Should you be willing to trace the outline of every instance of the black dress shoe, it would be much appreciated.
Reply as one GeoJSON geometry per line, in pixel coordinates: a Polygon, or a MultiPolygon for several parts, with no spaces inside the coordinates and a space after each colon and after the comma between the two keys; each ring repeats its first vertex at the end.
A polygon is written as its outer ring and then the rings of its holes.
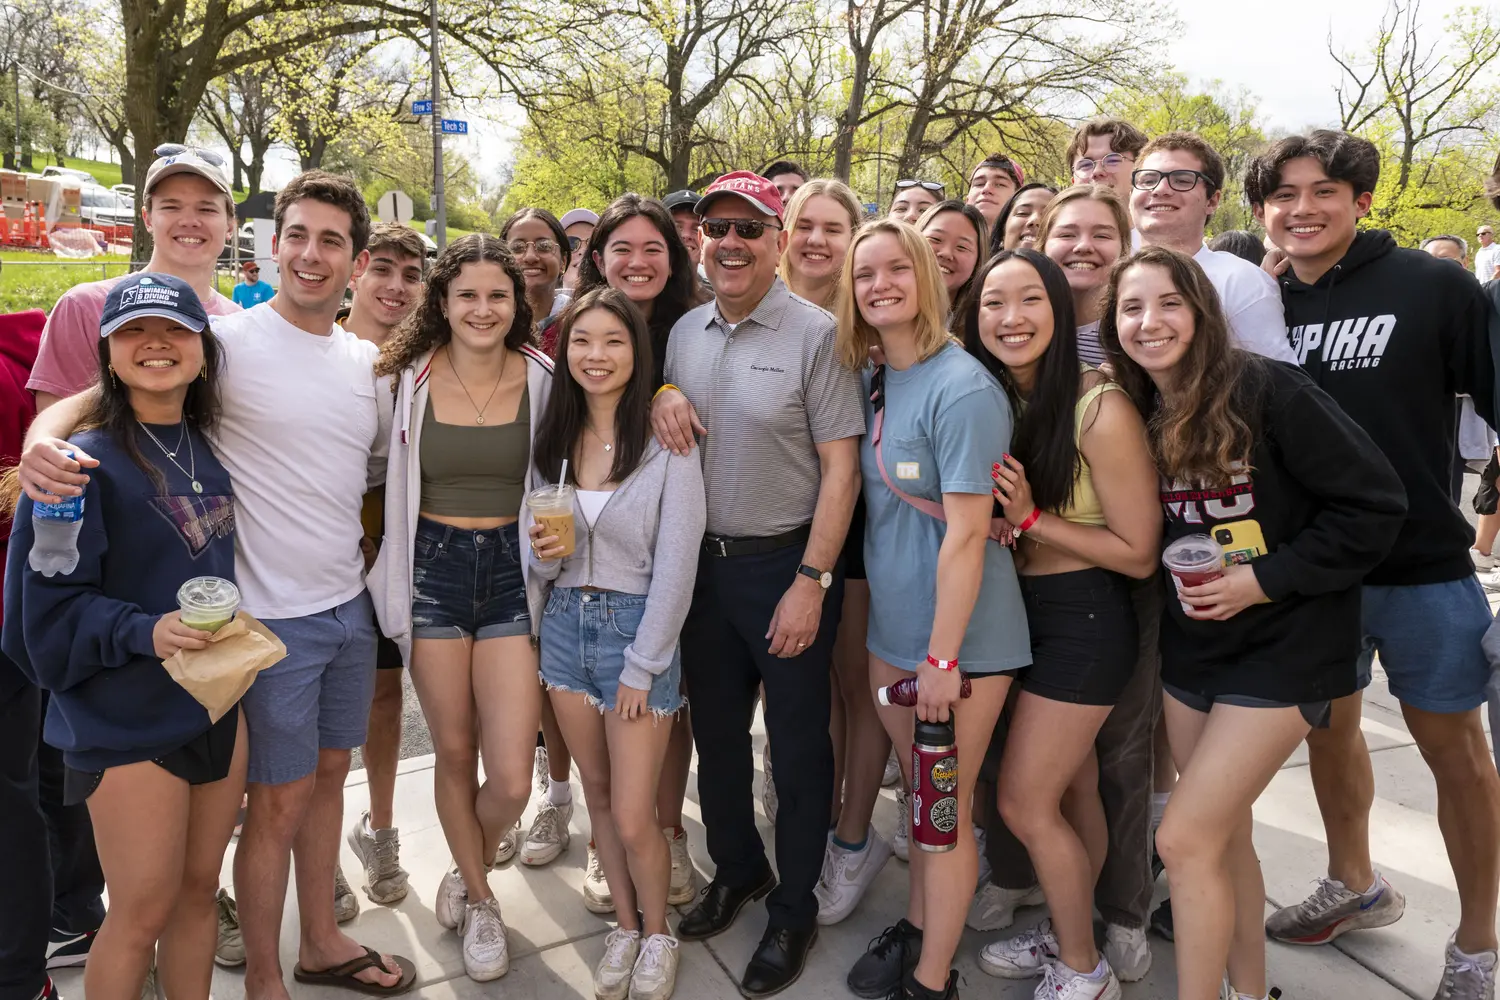
{"type": "Polygon", "coordinates": [[[905,978],[917,965],[921,952],[923,931],[902,918],[871,941],[865,953],[857,960],[846,978],[846,984],[852,993],[866,1000],[884,1000],[899,988],[905,978]]]}
{"type": "Polygon", "coordinates": [[[741,995],[754,1000],[774,995],[788,988],[800,977],[805,966],[807,955],[817,938],[817,926],[804,930],[768,927],[747,966],[740,988],[741,995]]]}
{"type": "Polygon", "coordinates": [[[904,978],[902,994],[902,1000],[958,1000],[959,996],[957,988],[958,976],[957,970],[951,970],[943,989],[933,990],[929,989],[916,980],[913,972],[907,972],[904,978]]]}
{"type": "Polygon", "coordinates": [[[747,886],[731,887],[714,878],[702,892],[702,901],[680,920],[676,937],[687,941],[702,940],[718,935],[730,927],[744,906],[767,895],[776,885],[775,877],[768,867],[761,879],[747,886]]]}

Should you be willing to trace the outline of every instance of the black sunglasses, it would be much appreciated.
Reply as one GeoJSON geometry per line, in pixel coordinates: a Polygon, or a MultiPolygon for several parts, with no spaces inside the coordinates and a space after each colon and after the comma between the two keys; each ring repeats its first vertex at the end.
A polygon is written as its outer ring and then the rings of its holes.
{"type": "Polygon", "coordinates": [[[1171,189],[1180,192],[1187,192],[1193,190],[1201,180],[1205,186],[1207,193],[1211,196],[1216,186],[1204,173],[1196,170],[1184,169],[1165,171],[1150,169],[1138,169],[1131,173],[1132,186],[1136,189],[1144,191],[1154,190],[1165,176],[1171,189]]]}
{"type": "Polygon", "coordinates": [[[945,190],[945,185],[941,183],[932,181],[915,179],[903,179],[896,182],[896,190],[904,190],[913,187],[920,187],[931,192],[941,192],[945,190]]]}
{"type": "Polygon", "coordinates": [[[215,166],[225,166],[225,160],[221,155],[213,151],[199,147],[173,143],[166,143],[157,146],[154,151],[155,156],[160,157],[175,156],[187,153],[191,153],[201,159],[215,166]]]}
{"type": "Polygon", "coordinates": [[[732,227],[741,240],[751,241],[761,238],[767,228],[780,229],[781,226],[759,220],[705,218],[700,223],[703,233],[711,239],[720,240],[726,237],[732,227]]]}

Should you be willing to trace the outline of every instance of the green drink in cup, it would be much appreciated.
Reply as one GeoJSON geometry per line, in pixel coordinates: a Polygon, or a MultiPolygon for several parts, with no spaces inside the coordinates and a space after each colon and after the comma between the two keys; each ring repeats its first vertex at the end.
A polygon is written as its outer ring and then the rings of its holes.
{"type": "Polygon", "coordinates": [[[208,632],[216,632],[234,618],[240,606],[240,594],[234,583],[218,577],[205,576],[191,579],[182,585],[178,593],[182,623],[188,627],[208,632]]]}

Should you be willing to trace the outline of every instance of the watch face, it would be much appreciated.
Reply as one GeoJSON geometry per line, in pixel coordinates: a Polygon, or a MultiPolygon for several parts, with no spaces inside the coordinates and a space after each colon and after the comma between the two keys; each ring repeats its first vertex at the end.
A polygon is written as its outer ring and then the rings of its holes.
{"type": "Polygon", "coordinates": [[[825,590],[831,587],[833,579],[831,572],[824,571],[826,572],[821,573],[819,579],[820,586],[825,590]]]}

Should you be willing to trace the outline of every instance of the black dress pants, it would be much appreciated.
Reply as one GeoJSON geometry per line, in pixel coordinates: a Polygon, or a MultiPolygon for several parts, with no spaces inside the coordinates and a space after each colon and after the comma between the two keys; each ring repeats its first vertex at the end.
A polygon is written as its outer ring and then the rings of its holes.
{"type": "Polygon", "coordinates": [[[820,875],[827,837],[834,764],[829,733],[831,656],[842,607],[843,566],[835,568],[833,585],[824,595],[818,636],[801,655],[785,659],[771,655],[766,635],[778,602],[795,580],[804,548],[799,544],[765,553],[724,557],[701,554],[692,605],[680,641],[699,763],[698,791],[708,850],[716,866],[716,879],[736,888],[755,882],[767,868],[765,847],[756,828],[752,786],[754,766],[750,731],[759,685],[765,685],[765,716],[778,801],[775,829],[776,866],[780,883],[767,902],[770,927],[804,930],[815,926],[818,904],[812,892],[820,875]]]}

